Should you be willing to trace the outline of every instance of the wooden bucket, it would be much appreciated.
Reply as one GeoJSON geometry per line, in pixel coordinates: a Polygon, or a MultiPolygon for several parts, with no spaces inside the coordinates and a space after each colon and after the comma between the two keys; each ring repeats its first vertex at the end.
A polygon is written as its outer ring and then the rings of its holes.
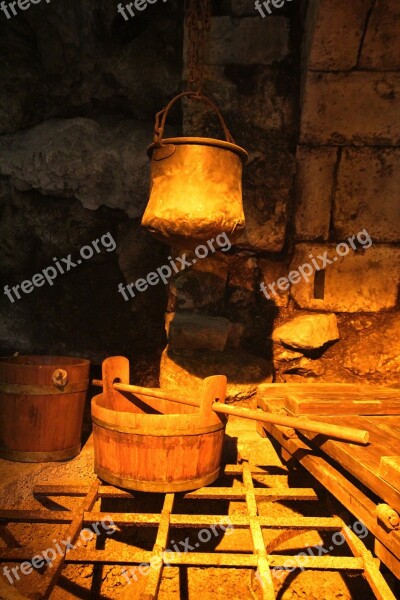
{"type": "Polygon", "coordinates": [[[48,462],[69,459],[79,454],[81,447],[81,435],[84,409],[89,377],[89,368],[90,364],[89,360],[57,356],[31,356],[0,357],[0,457],[10,460],[25,462],[48,462]]]}
{"type": "Polygon", "coordinates": [[[224,403],[226,392],[226,376],[207,377],[202,383],[200,408],[118,391],[113,388],[113,382],[129,383],[129,361],[123,357],[110,357],[103,362],[103,393],[92,398],[92,412],[95,461],[95,470],[99,477],[107,482],[124,488],[148,492],[175,492],[192,490],[212,483],[219,477],[226,420],[224,415],[218,415],[211,408],[212,402],[217,398],[224,403]]]}

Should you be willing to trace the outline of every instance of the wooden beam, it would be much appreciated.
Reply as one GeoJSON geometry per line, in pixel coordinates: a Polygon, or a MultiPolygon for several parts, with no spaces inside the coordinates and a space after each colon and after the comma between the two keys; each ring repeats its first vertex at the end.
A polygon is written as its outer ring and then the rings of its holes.
{"type": "Polygon", "coordinates": [[[289,454],[312,474],[318,482],[322,485],[360,521],[361,521],[374,537],[378,539],[394,556],[400,557],[400,531],[392,531],[388,533],[385,527],[376,520],[376,504],[323,457],[309,445],[302,440],[295,438],[288,439],[283,434],[280,427],[271,424],[264,427],[268,432],[289,454]]]}
{"type": "Polygon", "coordinates": [[[396,489],[400,491],[400,456],[382,456],[380,460],[379,472],[379,476],[388,483],[396,489]]]}

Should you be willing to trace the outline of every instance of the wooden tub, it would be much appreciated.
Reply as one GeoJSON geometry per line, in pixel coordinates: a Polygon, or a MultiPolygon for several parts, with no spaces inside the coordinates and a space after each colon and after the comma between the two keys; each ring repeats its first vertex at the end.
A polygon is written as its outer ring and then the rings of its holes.
{"type": "Polygon", "coordinates": [[[80,453],[83,415],[88,384],[90,361],[82,359],[58,356],[29,356],[0,357],[0,457],[10,460],[25,462],[47,462],[69,459],[80,453]]]}
{"type": "Polygon", "coordinates": [[[213,483],[219,476],[226,420],[211,409],[212,402],[217,398],[224,403],[226,392],[226,376],[208,377],[203,381],[199,398],[201,404],[200,408],[178,404],[165,400],[119,392],[112,387],[113,382],[129,383],[129,361],[123,357],[112,357],[103,361],[103,393],[94,397],[92,401],[92,412],[95,461],[95,470],[100,478],[114,485],[129,489],[150,492],[174,492],[191,490],[213,483]]]}

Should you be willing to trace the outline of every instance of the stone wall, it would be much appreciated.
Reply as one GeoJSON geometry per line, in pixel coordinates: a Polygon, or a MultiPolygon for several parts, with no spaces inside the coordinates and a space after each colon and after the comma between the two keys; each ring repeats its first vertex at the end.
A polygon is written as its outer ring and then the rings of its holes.
{"type": "MultiPolygon", "coordinates": [[[[337,315],[340,339],[315,348],[313,355],[305,346],[303,356],[288,360],[280,345],[275,350],[277,379],[283,381],[378,381],[384,383],[399,383],[400,362],[398,338],[400,327],[398,296],[400,264],[399,136],[400,132],[400,56],[398,51],[400,31],[400,6],[396,0],[358,0],[350,3],[344,0],[319,0],[309,3],[305,26],[302,71],[302,95],[300,140],[297,151],[296,202],[294,235],[295,243],[290,269],[295,269],[326,252],[332,261],[322,272],[315,270],[307,282],[303,279],[290,287],[291,307],[280,318],[285,322],[306,311],[328,312],[337,315]],[[348,240],[362,231],[367,232],[372,244],[358,245],[354,251],[348,240]],[[336,247],[339,242],[341,252],[346,253],[344,243],[351,248],[345,256],[337,256],[336,247]]],[[[299,325],[294,320],[292,334],[296,340],[299,325]]]]}
{"type": "MultiPolygon", "coordinates": [[[[206,275],[204,266],[177,278],[171,289],[169,310],[179,312],[167,315],[170,343],[161,365],[161,376],[166,384],[172,382],[175,367],[179,384],[184,367],[186,380],[194,383],[197,373],[215,350],[216,341],[209,331],[219,331],[218,348],[224,347],[227,362],[244,350],[272,362],[274,379],[283,382],[353,381],[398,384],[400,372],[400,327],[398,298],[400,265],[399,132],[400,123],[399,66],[400,7],[395,0],[366,0],[348,1],[314,0],[288,12],[277,11],[265,20],[252,13],[245,2],[231,2],[231,13],[213,18],[207,73],[207,89],[218,100],[239,144],[248,149],[250,157],[244,172],[245,233],[228,256],[209,260],[206,275]],[[188,340],[182,333],[181,311],[185,311],[193,333],[188,340]],[[303,278],[294,273],[307,262],[312,272],[303,278]],[[296,33],[303,17],[304,23],[301,51],[296,33]],[[296,59],[301,59],[301,81],[297,80],[296,59]],[[210,286],[215,276],[217,294],[211,299],[210,286]]],[[[186,106],[185,131],[216,135],[211,114],[186,106]]],[[[236,368],[234,382],[246,381],[247,363],[244,369],[236,368]]]]}

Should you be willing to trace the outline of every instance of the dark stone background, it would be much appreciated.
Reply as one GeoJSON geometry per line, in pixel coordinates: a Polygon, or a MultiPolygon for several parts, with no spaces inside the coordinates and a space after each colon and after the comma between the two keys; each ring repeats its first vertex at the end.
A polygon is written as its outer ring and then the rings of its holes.
{"type": "MultiPolygon", "coordinates": [[[[3,83],[0,95],[0,226],[1,286],[19,284],[52,263],[52,258],[78,254],[80,248],[110,230],[117,243],[117,251],[98,254],[72,271],[12,303],[1,294],[0,353],[59,353],[90,357],[97,365],[106,355],[123,354],[131,358],[157,354],[165,345],[164,314],[167,309],[167,288],[159,285],[126,303],[117,291],[118,282],[132,282],[165,262],[170,250],[139,228],[148,193],[148,173],[145,149],[152,137],[154,115],[185,85],[183,3],[174,0],[149,6],[142,14],[127,22],[116,12],[117,2],[109,0],[56,0],[33,6],[9,20],[0,15],[0,77],[3,83]]],[[[258,293],[259,256],[281,256],[291,215],[296,144],[298,136],[298,112],[300,24],[295,3],[288,4],[267,22],[254,13],[252,2],[215,2],[204,89],[219,103],[235,139],[249,151],[250,161],[244,175],[244,198],[248,230],[226,259],[227,269],[219,291],[205,312],[225,316],[245,326],[239,343],[244,350],[266,357],[275,309],[258,293]],[[246,27],[237,38],[237,53],[232,59],[225,36],[227,28],[246,27]],[[259,41],[257,50],[248,39],[249,35],[259,41]]],[[[219,136],[208,113],[187,107],[173,111],[169,120],[174,132],[219,136]]],[[[205,304],[200,294],[195,302],[205,304]]]]}

